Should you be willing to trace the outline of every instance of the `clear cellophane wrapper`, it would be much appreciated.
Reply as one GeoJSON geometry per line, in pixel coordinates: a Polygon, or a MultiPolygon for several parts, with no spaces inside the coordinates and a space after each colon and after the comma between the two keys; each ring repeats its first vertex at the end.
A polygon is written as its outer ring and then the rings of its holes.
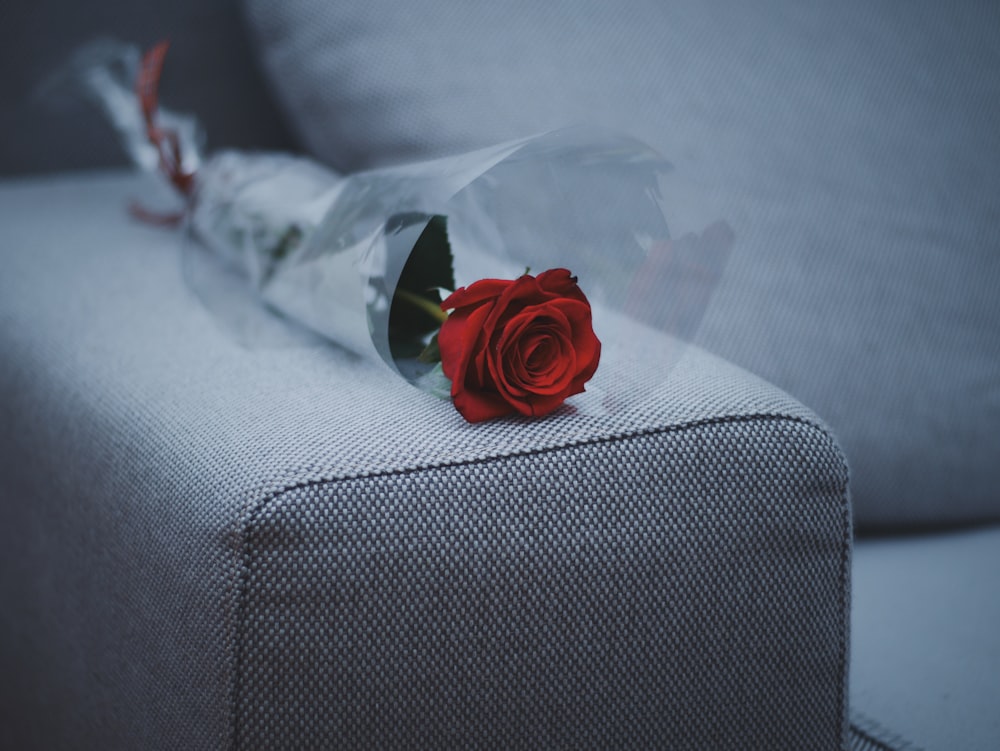
{"type": "MultiPolygon", "coordinates": [[[[439,372],[391,348],[388,319],[396,287],[419,239],[434,217],[445,217],[457,288],[484,278],[510,279],[552,268],[571,269],[592,304],[595,331],[605,346],[603,359],[640,360],[666,374],[697,331],[733,246],[733,232],[704,205],[663,156],[629,136],[583,127],[558,130],[451,157],[340,176],[314,161],[289,155],[225,151],[209,156],[202,154],[200,130],[192,118],[160,110],[163,122],[177,127],[186,163],[195,174],[195,186],[184,210],[189,238],[184,251],[187,279],[210,310],[246,343],[265,342],[267,324],[227,287],[227,275],[238,275],[242,289],[269,309],[358,354],[376,358],[425,391],[448,396],[439,372]]],[[[144,141],[145,129],[132,88],[139,52],[126,45],[104,42],[80,53],[60,78],[72,80],[103,107],[137,166],[154,172],[158,162],[144,141]]],[[[591,412],[606,408],[608,400],[590,398],[591,412]]],[[[605,391],[599,371],[588,391],[605,391]]]]}

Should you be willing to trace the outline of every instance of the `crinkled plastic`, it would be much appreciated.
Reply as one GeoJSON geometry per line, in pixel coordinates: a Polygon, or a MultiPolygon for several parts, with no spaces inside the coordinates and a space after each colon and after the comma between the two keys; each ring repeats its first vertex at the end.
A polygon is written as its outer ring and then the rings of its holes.
{"type": "MultiPolygon", "coordinates": [[[[379,358],[412,383],[439,394],[443,388],[414,357],[394,351],[389,340],[389,314],[397,284],[419,238],[435,217],[445,217],[458,288],[483,278],[514,278],[525,272],[560,267],[572,270],[593,306],[595,330],[603,341],[617,343],[607,354],[626,352],[637,325],[659,329],[674,343],[694,337],[733,244],[732,230],[681,195],[672,165],[650,147],[628,136],[582,127],[559,130],[451,157],[341,176],[309,160],[280,154],[252,154],[228,151],[204,158],[198,139],[199,129],[187,117],[171,116],[182,125],[185,153],[197,169],[196,188],[188,210],[188,226],[198,242],[190,253],[207,252],[238,272],[266,305],[348,350],[379,358]]],[[[139,54],[131,47],[104,42],[100,54],[77,55],[75,75],[106,108],[139,167],[153,168],[142,147],[141,119],[120,114],[136,104],[131,78],[139,54]]],[[[188,278],[217,316],[239,318],[238,306],[227,306],[216,275],[200,261],[190,260],[188,278]]]]}

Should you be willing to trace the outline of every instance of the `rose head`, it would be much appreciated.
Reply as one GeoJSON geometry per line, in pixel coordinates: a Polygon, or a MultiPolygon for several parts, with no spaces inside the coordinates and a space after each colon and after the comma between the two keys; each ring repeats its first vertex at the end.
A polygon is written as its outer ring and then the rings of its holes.
{"type": "Polygon", "coordinates": [[[535,277],[526,274],[515,280],[484,279],[457,290],[440,304],[443,310],[453,310],[441,328],[438,338],[443,371],[450,381],[453,404],[468,422],[478,422],[514,413],[537,417],[553,411],[568,397],[581,392],[598,367],[601,345],[593,331],[590,305],[570,271],[554,268],[535,277]]]}

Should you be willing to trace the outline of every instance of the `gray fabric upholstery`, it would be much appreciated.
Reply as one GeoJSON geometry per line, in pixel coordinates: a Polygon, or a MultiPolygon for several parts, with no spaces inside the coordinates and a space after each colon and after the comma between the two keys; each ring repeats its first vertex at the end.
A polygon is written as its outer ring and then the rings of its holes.
{"type": "Polygon", "coordinates": [[[995,230],[1000,204],[1000,5],[983,2],[767,2],[630,0],[618,3],[534,2],[480,3],[294,0],[245,0],[264,66],[291,122],[309,150],[343,170],[457,151],[574,122],[593,122],[633,134],[661,150],[734,227],[738,244],[697,343],[775,383],[818,412],[839,436],[851,463],[856,518],[863,527],[916,525],[1000,517],[1000,468],[995,449],[1000,420],[1000,262],[995,230]]]}
{"type": "Polygon", "coordinates": [[[845,462],[826,428],[796,401],[741,370],[691,347],[667,376],[653,368],[602,368],[598,386],[619,399],[609,415],[590,417],[567,409],[547,420],[467,426],[447,404],[416,391],[385,369],[313,341],[282,347],[243,348],[220,329],[182,281],[178,235],[127,220],[123,205],[145,187],[134,177],[115,173],[0,185],[3,269],[0,300],[0,745],[15,748],[379,748],[657,747],[840,748],[845,736],[850,516],[845,462]],[[644,381],[660,381],[657,401],[634,399],[644,381]]]}
{"type": "Polygon", "coordinates": [[[989,751],[1000,747],[1000,628],[1000,527],[992,527],[917,537],[859,540],[855,546],[853,587],[851,678],[851,708],[927,751],[965,750],[989,751]]]}

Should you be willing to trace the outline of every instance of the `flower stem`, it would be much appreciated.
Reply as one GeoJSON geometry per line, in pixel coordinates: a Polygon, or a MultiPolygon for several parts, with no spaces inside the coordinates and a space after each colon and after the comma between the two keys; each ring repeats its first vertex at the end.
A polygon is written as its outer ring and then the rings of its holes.
{"type": "Polygon", "coordinates": [[[447,320],[448,316],[446,312],[441,309],[439,305],[428,299],[404,289],[397,289],[394,294],[394,299],[398,298],[424,311],[442,324],[447,320]]]}

